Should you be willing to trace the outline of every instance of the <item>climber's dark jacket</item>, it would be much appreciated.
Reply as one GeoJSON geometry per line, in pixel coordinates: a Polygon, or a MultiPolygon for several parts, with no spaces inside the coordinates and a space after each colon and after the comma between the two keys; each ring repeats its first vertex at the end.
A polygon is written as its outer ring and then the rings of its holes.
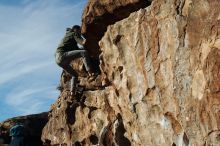
{"type": "Polygon", "coordinates": [[[62,53],[60,54],[70,51],[75,50],[79,50],[79,48],[77,44],[77,43],[81,45],[82,45],[84,40],[81,36],[81,35],[75,32],[71,31],[66,31],[66,33],[64,37],[58,47],[56,51],[56,53],[62,53]]]}

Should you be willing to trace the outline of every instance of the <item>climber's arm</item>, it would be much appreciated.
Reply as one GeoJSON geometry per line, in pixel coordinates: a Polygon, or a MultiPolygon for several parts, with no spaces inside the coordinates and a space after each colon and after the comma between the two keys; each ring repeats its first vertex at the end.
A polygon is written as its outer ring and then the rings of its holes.
{"type": "Polygon", "coordinates": [[[77,43],[83,46],[85,45],[86,41],[86,39],[83,39],[80,34],[75,33],[74,35],[74,39],[75,39],[77,43]]]}

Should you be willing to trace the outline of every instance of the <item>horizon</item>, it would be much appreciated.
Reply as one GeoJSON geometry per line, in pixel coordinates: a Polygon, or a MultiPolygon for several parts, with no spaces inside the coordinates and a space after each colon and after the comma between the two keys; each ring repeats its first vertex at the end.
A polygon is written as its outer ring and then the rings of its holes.
{"type": "Polygon", "coordinates": [[[12,1],[2,0],[0,3],[0,10],[1,14],[0,19],[1,22],[0,27],[1,34],[0,35],[1,47],[0,49],[1,53],[0,70],[1,74],[0,79],[0,122],[1,122],[14,117],[36,114],[49,111],[51,104],[55,102],[60,92],[56,90],[60,80],[60,75],[62,70],[55,62],[54,56],[55,50],[64,35],[66,28],[77,24],[81,25],[81,20],[82,12],[87,2],[86,0],[56,0],[52,1],[38,0],[34,1],[28,0],[10,0],[12,1]]]}

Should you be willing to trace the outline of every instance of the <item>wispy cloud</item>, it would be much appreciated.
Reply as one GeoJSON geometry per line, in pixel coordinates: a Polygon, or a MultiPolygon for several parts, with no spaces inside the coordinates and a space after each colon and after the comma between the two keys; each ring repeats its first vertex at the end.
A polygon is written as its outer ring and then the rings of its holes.
{"type": "Polygon", "coordinates": [[[17,78],[21,76],[28,75],[33,72],[37,70],[41,70],[45,67],[49,66],[51,63],[50,61],[49,63],[45,63],[33,64],[25,64],[24,68],[23,66],[22,68],[21,65],[16,66],[13,68],[6,70],[8,71],[4,71],[1,73],[0,84],[1,85],[2,85],[6,82],[13,81],[17,78]]]}
{"type": "Polygon", "coordinates": [[[57,94],[57,92],[54,92],[52,87],[42,87],[32,86],[32,88],[28,88],[22,91],[19,89],[15,89],[8,94],[6,98],[6,103],[14,109],[15,109],[23,114],[28,114],[40,112],[42,108],[45,108],[45,100],[49,100],[52,101],[52,99],[51,97],[51,100],[48,95],[55,97],[53,99],[54,100],[57,94]],[[43,95],[41,94],[44,93],[43,95]],[[44,97],[47,96],[48,96],[48,97],[44,97]]]}
{"type": "Polygon", "coordinates": [[[30,0],[21,0],[19,5],[10,5],[9,1],[7,5],[0,5],[0,45],[1,43],[0,52],[0,98],[1,102],[0,115],[0,121],[13,115],[29,114],[47,110],[58,95],[58,93],[55,88],[59,82],[59,77],[61,70],[54,62],[54,53],[56,48],[63,36],[66,27],[69,27],[75,24],[80,24],[80,22],[82,11],[86,3],[86,0],[77,1],[75,0],[55,0],[51,1],[39,0],[34,1],[30,0]],[[6,108],[11,109],[12,114],[3,112],[2,108],[6,108]]]}

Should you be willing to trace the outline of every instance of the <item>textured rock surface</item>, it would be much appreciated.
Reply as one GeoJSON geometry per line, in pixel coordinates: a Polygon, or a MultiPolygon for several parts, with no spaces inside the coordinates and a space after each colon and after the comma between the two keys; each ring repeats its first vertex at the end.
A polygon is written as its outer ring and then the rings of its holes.
{"type": "Polygon", "coordinates": [[[32,115],[17,117],[9,119],[1,123],[0,124],[0,138],[3,138],[6,145],[10,143],[9,131],[12,126],[17,123],[20,123],[24,125],[25,127],[25,135],[26,141],[27,146],[42,146],[43,144],[41,140],[41,136],[43,127],[45,126],[48,120],[48,113],[47,112],[43,113],[32,115]]]}
{"type": "Polygon", "coordinates": [[[103,81],[110,81],[104,87],[92,90],[88,90],[74,97],[70,96],[68,92],[64,90],[61,94],[59,100],[50,108],[52,109],[49,121],[43,132],[42,139],[51,141],[51,145],[58,144],[92,146],[90,145],[109,146],[113,145],[118,146],[167,146],[176,145],[181,146],[193,145],[197,146],[204,145],[220,145],[220,12],[220,0],[154,0],[150,6],[133,13],[127,18],[120,21],[110,26],[104,36],[99,43],[102,52],[100,57],[101,61],[100,65],[103,81]]]}
{"type": "Polygon", "coordinates": [[[129,16],[131,12],[133,12],[139,10],[140,8],[144,8],[148,6],[152,0],[89,0],[87,6],[84,11],[82,19],[82,33],[86,36],[87,40],[85,47],[90,53],[92,56],[96,58],[100,53],[100,49],[98,45],[98,43],[106,31],[108,25],[113,24],[117,21],[121,20],[129,16]]]}

